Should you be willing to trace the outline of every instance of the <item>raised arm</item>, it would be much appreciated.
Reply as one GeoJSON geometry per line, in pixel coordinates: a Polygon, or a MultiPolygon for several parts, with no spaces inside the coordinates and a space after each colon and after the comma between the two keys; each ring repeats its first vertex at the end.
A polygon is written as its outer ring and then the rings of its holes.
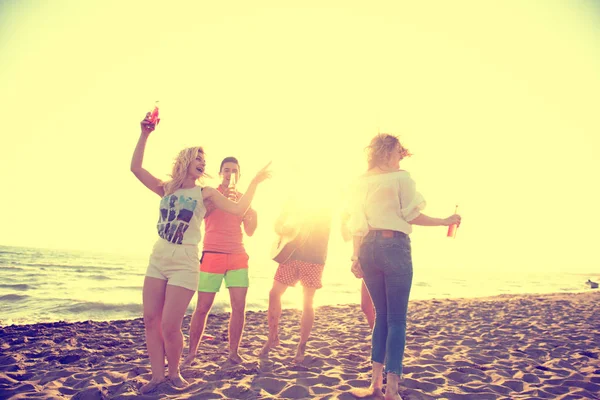
{"type": "Polygon", "coordinates": [[[155,124],[149,122],[148,119],[150,113],[149,112],[141,123],[141,132],[132,157],[130,169],[139,180],[148,188],[160,196],[164,196],[164,188],[161,180],[160,180],[154,176],[142,166],[146,143],[150,134],[155,128],[155,124]]]}

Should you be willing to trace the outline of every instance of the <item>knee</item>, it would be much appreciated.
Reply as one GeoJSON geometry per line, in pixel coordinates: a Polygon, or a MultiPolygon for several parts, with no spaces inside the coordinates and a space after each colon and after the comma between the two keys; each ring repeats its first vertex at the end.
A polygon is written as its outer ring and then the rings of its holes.
{"type": "Polygon", "coordinates": [[[396,314],[390,313],[388,314],[387,315],[387,321],[390,326],[399,327],[405,327],[406,325],[407,320],[406,318],[406,314],[396,314]]]}
{"type": "Polygon", "coordinates": [[[201,307],[199,308],[197,308],[194,312],[198,317],[205,318],[206,316],[209,312],[211,308],[201,307]]]}
{"type": "Polygon", "coordinates": [[[181,325],[178,325],[172,322],[164,321],[163,321],[161,325],[163,336],[165,340],[173,339],[182,334],[181,331],[181,325]]]}
{"type": "Polygon", "coordinates": [[[193,314],[190,323],[190,328],[191,330],[195,330],[200,329],[200,326],[205,323],[207,316],[208,310],[196,309],[193,314]]]}
{"type": "Polygon", "coordinates": [[[304,301],[303,304],[303,312],[312,312],[314,311],[313,304],[312,300],[310,301],[304,301]]]}
{"type": "Polygon", "coordinates": [[[363,300],[361,303],[361,310],[366,314],[373,314],[374,312],[374,307],[372,303],[363,300]]]}
{"type": "Polygon", "coordinates": [[[245,313],[245,304],[241,303],[243,304],[232,304],[232,310],[231,312],[232,316],[236,316],[240,317],[244,315],[245,313]]]}
{"type": "Polygon", "coordinates": [[[143,319],[144,321],[145,329],[148,330],[153,330],[159,328],[160,328],[161,322],[161,314],[157,313],[144,313],[143,319]]]}
{"type": "Polygon", "coordinates": [[[273,289],[271,289],[271,291],[269,293],[269,299],[270,301],[277,300],[281,297],[280,293],[277,291],[273,289]]]}
{"type": "Polygon", "coordinates": [[[388,314],[384,312],[377,312],[376,310],[375,314],[375,318],[379,321],[387,323],[389,321],[388,314]]]}

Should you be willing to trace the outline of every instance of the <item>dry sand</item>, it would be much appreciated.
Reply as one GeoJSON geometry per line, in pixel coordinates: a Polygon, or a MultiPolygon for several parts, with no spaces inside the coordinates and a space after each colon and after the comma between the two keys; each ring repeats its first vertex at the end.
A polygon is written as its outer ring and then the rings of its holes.
{"type": "MultiPolygon", "coordinates": [[[[349,389],[368,386],[370,375],[370,332],[357,304],[317,308],[315,325],[307,350],[307,358],[301,366],[292,364],[299,331],[299,310],[284,310],[281,325],[281,346],[272,351],[269,360],[260,360],[255,355],[266,340],[266,316],[264,312],[248,312],[246,329],[241,349],[248,362],[235,366],[227,365],[227,314],[209,316],[207,332],[216,338],[202,342],[196,365],[182,370],[182,375],[192,384],[184,389],[177,389],[165,382],[154,392],[142,397],[138,389],[150,376],[144,341],[144,327],[141,319],[127,321],[35,324],[0,328],[0,398],[64,398],[89,399],[138,397],[142,398],[239,399],[301,399],[352,399],[349,389]]],[[[452,299],[410,302],[405,370],[400,393],[406,399],[600,399],[600,312],[597,306],[600,299],[600,291],[578,294],[504,296],[481,299],[452,299]]],[[[188,315],[183,323],[187,338],[188,315]]]]}

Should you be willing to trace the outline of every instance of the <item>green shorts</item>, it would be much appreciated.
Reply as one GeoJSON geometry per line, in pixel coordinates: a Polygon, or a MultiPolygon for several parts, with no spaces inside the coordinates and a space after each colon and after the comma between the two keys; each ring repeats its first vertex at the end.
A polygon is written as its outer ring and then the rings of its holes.
{"type": "Polygon", "coordinates": [[[199,277],[198,291],[203,292],[217,293],[220,289],[223,279],[227,288],[234,287],[249,287],[248,262],[248,258],[247,254],[234,254],[212,253],[207,252],[203,254],[199,277]]]}

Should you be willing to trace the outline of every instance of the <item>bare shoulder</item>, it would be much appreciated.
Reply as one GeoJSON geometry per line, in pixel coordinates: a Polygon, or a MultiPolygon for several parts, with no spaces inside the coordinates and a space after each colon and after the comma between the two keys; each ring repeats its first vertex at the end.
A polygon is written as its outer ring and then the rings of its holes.
{"type": "Polygon", "coordinates": [[[216,189],[209,186],[206,186],[202,188],[202,194],[204,199],[208,199],[214,196],[214,195],[219,192],[216,189]]]}

